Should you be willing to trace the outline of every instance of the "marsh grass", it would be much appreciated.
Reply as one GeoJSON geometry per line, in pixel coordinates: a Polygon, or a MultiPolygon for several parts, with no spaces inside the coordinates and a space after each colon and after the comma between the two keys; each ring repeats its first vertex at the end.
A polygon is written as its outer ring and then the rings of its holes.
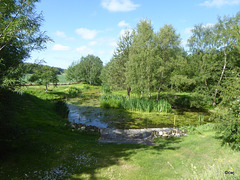
{"type": "Polygon", "coordinates": [[[102,95],[100,99],[100,106],[104,108],[116,108],[134,111],[151,112],[155,111],[156,112],[167,112],[165,113],[171,112],[172,109],[171,106],[166,99],[160,99],[159,101],[155,101],[151,99],[141,98],[143,99],[137,98],[127,98],[122,96],[116,95],[102,95]]]}

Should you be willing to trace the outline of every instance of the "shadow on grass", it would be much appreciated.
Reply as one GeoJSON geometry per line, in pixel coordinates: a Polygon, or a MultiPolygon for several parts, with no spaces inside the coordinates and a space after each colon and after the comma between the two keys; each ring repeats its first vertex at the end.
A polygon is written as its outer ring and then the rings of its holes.
{"type": "Polygon", "coordinates": [[[86,165],[83,169],[75,171],[75,178],[72,179],[81,179],[83,175],[88,177],[88,179],[98,179],[97,174],[100,169],[106,168],[115,165],[121,165],[122,161],[126,161],[130,159],[134,154],[138,152],[142,152],[146,151],[151,150],[150,152],[159,154],[160,153],[164,150],[176,150],[180,148],[180,147],[176,145],[181,142],[181,140],[176,138],[171,138],[167,139],[157,139],[156,142],[157,146],[151,146],[135,144],[131,144],[109,143],[96,143],[92,144],[90,148],[88,149],[88,153],[92,156],[96,158],[97,162],[97,163],[92,166],[88,167],[86,165]]]}
{"type": "MultiPolygon", "coordinates": [[[[175,150],[179,148],[176,144],[182,141],[179,139],[156,139],[156,146],[139,145],[135,144],[99,143],[97,141],[99,135],[95,134],[76,131],[72,131],[72,129],[64,126],[65,120],[55,113],[53,103],[27,94],[22,96],[9,92],[1,93],[1,109],[4,113],[1,116],[1,129],[0,136],[1,156],[0,160],[1,164],[0,175],[0,179],[26,179],[26,173],[29,179],[46,176],[46,172],[51,173],[56,173],[56,168],[64,168],[68,173],[76,175],[75,179],[81,179],[76,177],[86,174],[91,179],[97,179],[96,174],[98,170],[120,164],[120,160],[127,160],[138,151],[153,150],[159,153],[165,149],[175,150]]],[[[121,110],[118,114],[125,118],[131,117],[129,113],[121,110]]],[[[70,176],[67,175],[59,178],[66,179],[70,176]]],[[[124,118],[120,123],[126,123],[124,118]]],[[[115,115],[116,120],[121,118],[115,115]]],[[[128,122],[134,123],[134,119],[128,122]]],[[[111,111],[107,112],[111,116],[111,111]]],[[[93,109],[95,112],[97,109],[93,109]]]]}

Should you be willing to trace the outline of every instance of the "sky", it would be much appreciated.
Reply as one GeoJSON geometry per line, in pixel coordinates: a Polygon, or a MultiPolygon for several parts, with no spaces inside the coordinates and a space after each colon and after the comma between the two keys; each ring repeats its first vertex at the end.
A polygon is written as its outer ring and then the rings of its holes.
{"type": "Polygon", "coordinates": [[[37,12],[42,12],[44,19],[41,29],[54,41],[46,43],[47,49],[40,51],[35,51],[31,53],[31,57],[25,61],[33,63],[36,61],[44,60],[46,65],[58,67],[66,69],[75,61],[80,60],[82,56],[84,57],[90,54],[97,56],[102,60],[104,65],[111,59],[120,36],[126,29],[132,29],[136,27],[140,20],[145,19],[151,19],[154,32],[158,32],[160,28],[167,24],[171,24],[182,39],[182,46],[186,48],[187,40],[191,35],[191,29],[196,25],[202,24],[205,25],[214,25],[217,21],[218,16],[235,16],[240,10],[240,0],[42,0],[36,4],[37,12]]]}

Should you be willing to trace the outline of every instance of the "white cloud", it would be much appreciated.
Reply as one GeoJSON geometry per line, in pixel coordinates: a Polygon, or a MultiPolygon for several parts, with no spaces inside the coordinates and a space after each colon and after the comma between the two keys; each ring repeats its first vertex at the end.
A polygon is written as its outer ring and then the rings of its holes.
{"type": "Polygon", "coordinates": [[[123,20],[119,22],[118,25],[120,27],[126,27],[130,25],[123,20]]]}
{"type": "Polygon", "coordinates": [[[102,55],[106,54],[106,51],[102,50],[100,50],[99,49],[98,54],[102,55]]]}
{"type": "Polygon", "coordinates": [[[206,1],[203,3],[199,4],[200,6],[213,7],[221,7],[225,5],[238,5],[240,4],[240,0],[212,0],[210,1],[206,1]]]}
{"type": "Polygon", "coordinates": [[[66,51],[70,50],[70,47],[68,46],[64,46],[60,44],[55,44],[52,49],[52,50],[57,51],[66,51]]]}
{"type": "Polygon", "coordinates": [[[112,47],[116,48],[117,46],[117,42],[115,41],[111,42],[108,44],[112,47]]]}
{"type": "Polygon", "coordinates": [[[131,34],[133,30],[131,29],[122,29],[119,34],[119,38],[120,37],[126,34],[128,30],[130,33],[131,34]]]}
{"type": "Polygon", "coordinates": [[[81,46],[77,48],[76,47],[76,51],[80,53],[82,55],[94,54],[94,51],[86,46],[84,45],[82,46],[81,46]]]}
{"type": "Polygon", "coordinates": [[[76,30],[76,33],[82,37],[84,39],[85,39],[89,40],[94,39],[98,32],[97,30],[92,30],[85,28],[80,28],[76,30]]]}
{"type": "Polygon", "coordinates": [[[193,34],[192,33],[193,28],[187,27],[189,28],[185,28],[184,33],[184,34],[189,35],[193,34]]]}
{"type": "Polygon", "coordinates": [[[110,11],[115,12],[125,12],[134,10],[141,5],[137,4],[135,4],[129,0],[102,0],[102,4],[101,2],[102,7],[110,11]]]}
{"type": "Polygon", "coordinates": [[[58,31],[54,33],[54,35],[62,38],[66,38],[66,37],[65,33],[61,31],[58,31]]]}
{"type": "MultiPolygon", "coordinates": [[[[189,36],[193,35],[192,34],[192,30],[195,28],[191,27],[187,27],[189,28],[185,28],[184,33],[185,34],[189,36]]],[[[215,26],[215,24],[209,23],[206,24],[202,26],[205,28],[210,28],[214,26],[215,26]]]]}
{"type": "Polygon", "coordinates": [[[184,47],[186,47],[188,43],[187,40],[181,40],[181,45],[184,47]]]}
{"type": "Polygon", "coordinates": [[[98,44],[98,42],[96,41],[92,41],[88,43],[90,46],[94,46],[98,44]]]}
{"type": "Polygon", "coordinates": [[[204,27],[209,28],[216,26],[214,25],[216,24],[208,23],[205,25],[204,26],[204,27]]]}

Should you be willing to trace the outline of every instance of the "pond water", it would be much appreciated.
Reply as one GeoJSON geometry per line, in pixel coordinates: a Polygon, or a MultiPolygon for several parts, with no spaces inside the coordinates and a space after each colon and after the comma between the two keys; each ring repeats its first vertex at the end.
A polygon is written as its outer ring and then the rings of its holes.
{"type": "Polygon", "coordinates": [[[171,113],[167,113],[153,112],[149,113],[145,112],[135,112],[127,111],[119,109],[106,109],[98,107],[86,106],[68,104],[70,112],[68,117],[70,122],[75,123],[80,123],[88,125],[92,125],[98,127],[103,127],[123,129],[127,129],[134,128],[132,129],[145,128],[155,128],[172,127],[176,127],[184,125],[196,125],[203,124],[210,121],[208,119],[210,115],[208,112],[181,111],[175,111],[175,110],[171,113]],[[175,126],[174,123],[174,118],[175,120],[175,126]]]}
{"type": "Polygon", "coordinates": [[[85,109],[88,110],[84,107],[78,106],[76,105],[68,104],[69,112],[68,118],[70,122],[79,124],[80,123],[88,125],[96,126],[97,127],[101,127],[105,128],[108,127],[108,124],[102,121],[101,118],[101,114],[96,112],[94,113],[86,113],[84,114],[85,110],[84,112],[85,109]]]}

